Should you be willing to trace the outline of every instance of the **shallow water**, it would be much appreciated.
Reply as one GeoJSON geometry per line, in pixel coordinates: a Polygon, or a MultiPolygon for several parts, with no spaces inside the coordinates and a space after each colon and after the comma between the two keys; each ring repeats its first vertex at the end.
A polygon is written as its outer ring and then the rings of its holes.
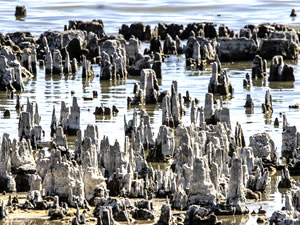
{"type": "MultiPolygon", "coordinates": [[[[46,30],[63,30],[64,25],[71,19],[79,19],[83,20],[102,19],[104,23],[106,33],[111,34],[116,33],[123,23],[129,24],[140,21],[151,25],[152,29],[158,22],[186,24],[192,22],[210,21],[219,24],[224,23],[231,29],[238,30],[248,23],[256,23],[273,22],[298,26],[300,21],[300,16],[293,19],[289,16],[292,7],[300,12],[300,6],[296,0],[284,1],[276,1],[248,0],[239,5],[235,1],[219,0],[212,2],[200,0],[176,1],[133,1],[109,0],[99,1],[87,0],[83,2],[78,0],[32,1],[20,1],[2,0],[0,10],[0,32],[29,31],[37,37],[46,30]],[[14,15],[15,5],[23,5],[27,7],[27,17],[23,20],[16,20],[14,15]]],[[[69,107],[72,102],[71,90],[74,90],[81,110],[81,128],[84,129],[89,123],[98,125],[100,136],[107,135],[112,143],[117,137],[122,146],[124,141],[123,120],[124,115],[131,120],[133,108],[127,109],[127,96],[132,96],[133,86],[139,77],[130,77],[126,81],[110,82],[99,82],[99,77],[89,80],[81,79],[81,69],[76,76],[45,76],[44,69],[39,69],[36,78],[25,82],[25,91],[21,95],[21,103],[26,105],[26,97],[39,104],[39,111],[42,118],[41,124],[46,133],[45,140],[49,140],[52,107],[55,106],[58,118],[60,110],[60,101],[65,101],[69,107]],[[108,106],[117,105],[120,114],[113,118],[94,117],[93,110],[101,104],[108,106]],[[91,97],[94,90],[98,90],[98,98],[86,102],[82,97],[91,97]]],[[[296,76],[296,81],[292,83],[284,83],[254,82],[250,90],[243,89],[243,79],[246,73],[251,73],[251,62],[242,62],[228,63],[221,65],[227,70],[234,88],[233,98],[224,102],[225,106],[230,108],[232,127],[238,122],[242,125],[247,144],[251,135],[264,131],[268,132],[274,141],[279,152],[281,147],[282,118],[279,113],[285,113],[290,124],[296,125],[299,129],[300,124],[299,109],[289,109],[289,105],[300,103],[300,69],[298,61],[290,61],[289,64],[293,64],[296,76]],[[274,112],[271,118],[266,118],[262,112],[261,105],[264,101],[265,92],[269,89],[272,95],[274,112]],[[250,92],[255,104],[254,113],[250,114],[245,112],[244,105],[247,96],[250,92]],[[273,123],[277,116],[281,122],[279,128],[274,128],[273,123]]],[[[161,90],[169,89],[173,80],[178,80],[178,89],[183,95],[188,89],[192,98],[197,97],[200,101],[200,106],[203,106],[204,99],[211,73],[210,67],[204,71],[194,71],[186,70],[184,56],[171,56],[163,62],[162,72],[163,78],[159,81],[161,90]]],[[[11,99],[9,95],[2,92],[0,96],[0,136],[4,131],[17,138],[18,115],[15,109],[16,98],[11,99]],[[4,109],[9,109],[12,116],[8,119],[2,118],[4,109]]],[[[143,107],[150,116],[153,128],[156,134],[161,123],[161,111],[160,106],[149,105],[143,107]]],[[[280,208],[281,196],[278,191],[274,190],[267,199],[272,201],[272,205],[269,201],[259,203],[267,206],[270,212],[274,209],[274,204],[280,208]]],[[[188,124],[190,120],[189,106],[185,106],[186,114],[183,119],[184,124],[188,124]]],[[[253,224],[253,220],[244,219],[235,223],[237,224],[244,223],[253,224]]],[[[100,74],[100,68],[95,65],[94,70],[96,74],[100,74]]],[[[256,204],[252,204],[254,208],[258,208],[256,204]]],[[[148,43],[142,46],[147,47],[148,43]]]]}

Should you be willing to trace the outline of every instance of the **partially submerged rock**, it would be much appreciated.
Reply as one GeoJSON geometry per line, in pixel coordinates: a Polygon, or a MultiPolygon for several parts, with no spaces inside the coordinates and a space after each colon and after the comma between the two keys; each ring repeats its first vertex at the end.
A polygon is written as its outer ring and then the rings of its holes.
{"type": "Polygon", "coordinates": [[[151,37],[151,29],[150,25],[145,25],[144,23],[140,23],[136,22],[138,23],[134,23],[129,26],[125,24],[122,25],[121,29],[119,29],[119,33],[123,35],[127,41],[128,40],[133,36],[132,35],[137,38],[141,41],[150,41],[151,37]]]}
{"type": "Polygon", "coordinates": [[[217,62],[214,62],[212,66],[212,76],[209,83],[208,88],[208,92],[210,93],[222,95],[227,96],[231,96],[233,93],[233,88],[230,81],[226,71],[222,70],[220,64],[219,66],[217,62]]]}
{"type": "Polygon", "coordinates": [[[27,13],[26,8],[24,5],[17,5],[15,9],[15,16],[18,17],[25,17],[27,13]]]}
{"type": "Polygon", "coordinates": [[[72,20],[69,21],[68,29],[71,30],[80,30],[88,32],[86,33],[92,32],[98,35],[98,37],[103,37],[105,34],[104,29],[104,25],[102,21],[103,20],[95,20],[97,19],[90,21],[72,20]]]}
{"type": "Polygon", "coordinates": [[[255,57],[256,53],[257,55],[258,47],[256,43],[253,39],[241,38],[220,38],[218,41],[218,56],[221,61],[234,61],[247,60],[251,60],[255,57]]]}
{"type": "Polygon", "coordinates": [[[272,59],[270,67],[270,74],[268,80],[271,81],[295,81],[294,69],[291,66],[284,64],[283,57],[281,56],[274,56],[272,59]]]}
{"type": "Polygon", "coordinates": [[[262,104],[262,109],[264,114],[268,115],[272,115],[273,111],[272,102],[272,97],[269,90],[267,90],[265,96],[265,103],[262,104]]]}
{"type": "Polygon", "coordinates": [[[252,62],[252,79],[261,79],[266,77],[267,61],[262,59],[259,55],[256,55],[252,62]]]}

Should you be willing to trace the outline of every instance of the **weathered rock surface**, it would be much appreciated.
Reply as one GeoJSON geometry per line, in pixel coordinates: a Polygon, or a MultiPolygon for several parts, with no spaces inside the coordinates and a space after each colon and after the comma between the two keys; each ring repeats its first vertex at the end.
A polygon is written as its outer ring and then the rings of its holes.
{"type": "Polygon", "coordinates": [[[234,61],[247,60],[251,60],[255,57],[256,53],[257,55],[258,47],[254,40],[245,38],[220,38],[218,41],[218,48],[217,50],[219,59],[222,61],[234,61]]]}
{"type": "Polygon", "coordinates": [[[212,76],[209,83],[208,88],[208,92],[210,93],[222,95],[227,96],[231,96],[233,93],[233,88],[231,84],[230,80],[226,72],[227,71],[225,71],[221,69],[221,65],[216,62],[215,61],[212,65],[212,76]]]}
{"type": "Polygon", "coordinates": [[[259,55],[256,55],[252,62],[252,79],[259,79],[264,78],[266,77],[267,61],[262,59],[259,55]]]}
{"type": "Polygon", "coordinates": [[[101,63],[100,80],[121,79],[126,79],[127,77],[127,64],[126,53],[125,40],[119,39],[107,39],[100,43],[101,55],[101,63]]]}
{"type": "Polygon", "coordinates": [[[86,33],[92,32],[96,34],[101,38],[101,37],[105,36],[104,27],[102,20],[95,20],[97,19],[90,21],[72,20],[69,21],[68,29],[71,30],[80,30],[88,32],[86,33]]]}
{"type": "Polygon", "coordinates": [[[185,51],[186,62],[186,66],[189,67],[197,69],[204,69],[207,64],[216,60],[217,56],[217,53],[216,48],[217,44],[216,41],[211,41],[204,38],[196,38],[192,36],[190,37],[189,37],[185,51]]]}
{"type": "Polygon", "coordinates": [[[126,40],[128,40],[133,36],[137,38],[141,41],[150,41],[151,37],[151,29],[150,25],[146,25],[142,23],[134,23],[129,26],[125,24],[123,24],[119,30],[119,33],[123,35],[126,40]]]}
{"type": "Polygon", "coordinates": [[[281,56],[274,56],[272,59],[270,67],[270,74],[268,80],[271,81],[295,81],[294,69],[291,66],[284,64],[283,57],[281,56]]]}

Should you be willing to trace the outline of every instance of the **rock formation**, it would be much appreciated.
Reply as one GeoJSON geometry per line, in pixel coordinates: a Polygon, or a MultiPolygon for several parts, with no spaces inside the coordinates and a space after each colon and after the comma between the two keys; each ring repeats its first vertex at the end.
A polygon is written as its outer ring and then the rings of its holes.
{"type": "Polygon", "coordinates": [[[272,59],[270,67],[270,74],[268,80],[271,81],[295,81],[294,69],[291,66],[284,64],[283,57],[281,56],[274,56],[272,59]]]}
{"type": "Polygon", "coordinates": [[[259,55],[256,55],[252,62],[252,79],[259,79],[264,78],[266,77],[267,61],[262,59],[259,55]]]}
{"type": "Polygon", "coordinates": [[[216,62],[214,62],[212,66],[212,76],[209,83],[208,88],[208,92],[210,93],[222,95],[227,96],[231,96],[233,93],[233,88],[230,81],[226,71],[225,71],[221,69],[221,65],[216,62]]]}

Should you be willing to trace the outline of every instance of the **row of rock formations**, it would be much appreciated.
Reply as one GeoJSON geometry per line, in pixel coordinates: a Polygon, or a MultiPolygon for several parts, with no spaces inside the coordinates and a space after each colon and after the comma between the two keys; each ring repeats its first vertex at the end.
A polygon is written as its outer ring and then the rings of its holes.
{"type": "MultiPolygon", "coordinates": [[[[294,75],[293,68],[284,64],[283,59],[296,59],[299,53],[299,35],[296,31],[285,26],[276,24],[246,25],[238,34],[234,34],[226,27],[220,24],[218,33],[215,24],[209,23],[190,24],[184,29],[182,25],[173,24],[169,25],[159,23],[153,35],[150,28],[141,23],[133,24],[129,27],[123,24],[119,35],[107,36],[104,31],[104,26],[102,20],[94,20],[89,22],[77,21],[69,21],[69,25],[65,27],[65,31],[46,31],[37,39],[28,32],[17,32],[0,35],[1,62],[0,90],[22,90],[22,79],[33,77],[36,73],[37,65],[44,66],[46,74],[76,73],[79,65],[82,65],[82,77],[90,77],[96,73],[91,66],[92,62],[100,64],[100,80],[126,79],[128,74],[140,76],[142,70],[151,68],[156,72],[157,78],[161,78],[161,66],[164,55],[173,54],[185,54],[187,68],[202,69],[211,62],[228,61],[253,60],[252,77],[265,77],[266,69],[266,63],[263,59],[272,59],[269,81],[294,81],[294,75]],[[150,41],[150,47],[145,50],[146,55],[141,53],[141,41],[150,41]],[[180,39],[187,39],[187,45],[183,46],[180,39]],[[164,40],[163,47],[160,40],[164,40]]],[[[219,73],[222,74],[219,66],[219,73]]]]}
{"type": "MultiPolygon", "coordinates": [[[[26,112],[21,113],[19,125],[19,140],[11,140],[8,134],[3,134],[1,145],[1,191],[11,192],[16,191],[29,192],[27,207],[48,209],[49,215],[53,218],[64,215],[68,207],[84,207],[95,206],[93,215],[100,218],[98,224],[110,224],[102,220],[116,221],[146,220],[155,218],[151,204],[153,197],[166,198],[170,199],[162,206],[160,223],[169,224],[177,219],[172,214],[171,209],[187,210],[185,217],[186,224],[194,224],[199,218],[194,216],[201,214],[201,220],[217,222],[216,215],[228,215],[249,214],[245,199],[260,199],[261,193],[265,191],[270,181],[269,166],[279,168],[278,155],[274,143],[268,134],[261,133],[250,136],[249,145],[246,146],[241,126],[237,123],[234,135],[231,126],[229,110],[223,107],[222,102],[217,105],[214,104],[213,94],[208,93],[205,98],[205,108],[198,108],[192,100],[191,113],[191,124],[187,126],[180,121],[180,105],[178,101],[177,83],[173,82],[170,96],[167,92],[163,99],[162,123],[156,138],[151,127],[149,116],[143,111],[133,113],[133,118],[124,125],[126,137],[123,150],[117,139],[112,146],[105,135],[100,141],[97,126],[88,125],[82,134],[80,127],[80,109],[74,96],[72,108],[68,109],[62,101],[60,119],[57,123],[54,108],[51,126],[52,138],[46,148],[39,145],[41,129],[39,125],[40,118],[37,105],[33,114],[33,103],[27,102],[26,112]],[[150,162],[161,162],[173,159],[172,167],[163,169],[153,167],[150,162]],[[74,149],[69,149],[65,133],[77,135],[74,149]],[[133,206],[127,198],[144,198],[133,206]],[[53,205],[44,201],[50,197],[54,198],[53,205]],[[114,196],[122,196],[121,200],[113,199],[114,196]]],[[[294,163],[294,172],[297,168],[297,143],[297,131],[284,120],[282,155],[294,163]]],[[[282,173],[282,182],[291,184],[288,170],[282,173]]],[[[82,220],[80,215],[73,220],[82,220]]]]}
{"type": "MultiPolygon", "coordinates": [[[[85,215],[79,213],[79,208],[89,209],[90,205],[94,206],[93,216],[98,219],[97,224],[116,224],[116,221],[147,220],[155,220],[152,198],[168,198],[162,207],[158,224],[179,224],[179,217],[172,216],[172,209],[185,210],[184,224],[219,224],[216,215],[241,215],[248,214],[247,199],[259,200],[270,183],[269,167],[280,169],[279,158],[273,141],[267,133],[252,134],[247,147],[244,138],[242,128],[238,123],[233,134],[229,109],[223,106],[222,98],[216,99],[217,95],[228,96],[233,95],[233,88],[226,72],[221,66],[220,60],[253,60],[252,78],[264,78],[266,74],[266,62],[262,59],[272,58],[269,81],[279,80],[283,81],[294,80],[293,69],[283,63],[283,58],[292,59],[297,57],[299,49],[299,41],[297,32],[284,26],[264,24],[257,26],[248,25],[236,35],[225,26],[219,26],[218,33],[214,24],[209,23],[189,24],[185,29],[180,25],[159,24],[153,37],[150,27],[139,23],[130,26],[123,25],[120,31],[121,35],[107,36],[104,32],[104,26],[102,20],[94,20],[90,22],[70,21],[63,31],[46,31],[37,40],[29,33],[13,33],[0,36],[0,90],[22,90],[22,79],[36,76],[37,61],[44,66],[46,74],[76,73],[79,63],[82,64],[82,77],[95,76],[91,64],[100,63],[100,80],[126,79],[128,75],[140,75],[140,82],[134,85],[134,96],[128,98],[128,105],[151,104],[162,103],[162,123],[156,136],[150,124],[150,118],[145,111],[134,111],[132,120],[124,119],[124,144],[116,140],[112,144],[106,136],[100,139],[97,126],[88,125],[82,133],[80,122],[80,109],[75,96],[70,107],[61,101],[59,121],[54,107],[51,122],[51,140],[45,144],[42,140],[42,130],[38,106],[27,101],[26,111],[20,113],[18,131],[19,139],[10,139],[9,134],[4,133],[1,140],[0,163],[0,192],[28,192],[27,202],[20,204],[10,198],[7,205],[27,209],[46,209],[52,219],[65,217],[70,206],[78,210],[72,224],[85,223],[85,215]],[[184,54],[186,58],[186,65],[194,69],[203,69],[207,64],[212,63],[212,76],[208,85],[208,92],[205,96],[204,107],[199,107],[197,101],[191,99],[187,93],[183,101],[191,103],[190,122],[187,126],[183,124],[181,118],[184,112],[182,105],[182,97],[176,81],[172,82],[170,92],[159,90],[158,79],[162,77],[161,70],[164,54],[184,54]],[[140,41],[150,41],[150,48],[142,55],[140,41]],[[76,136],[75,146],[71,149],[68,144],[66,135],[76,136]],[[171,166],[164,168],[152,166],[152,163],[172,162],[171,166]],[[143,198],[133,205],[128,198],[143,198]],[[182,46],[180,39],[188,39],[186,47],[182,46]],[[161,40],[165,41],[162,49],[161,40]]],[[[286,205],[284,210],[273,214],[271,221],[281,221],[283,216],[286,221],[296,219],[299,186],[291,180],[289,172],[297,173],[300,164],[298,155],[299,135],[295,126],[290,126],[284,116],[282,139],[282,155],[289,164],[282,171],[281,187],[291,187],[291,191],[286,194],[286,205]]],[[[273,113],[271,95],[267,91],[263,107],[264,113],[273,113]]],[[[7,217],[6,204],[0,201],[0,219],[7,217]]],[[[114,109],[99,107],[95,114],[111,114],[114,109]]]]}

